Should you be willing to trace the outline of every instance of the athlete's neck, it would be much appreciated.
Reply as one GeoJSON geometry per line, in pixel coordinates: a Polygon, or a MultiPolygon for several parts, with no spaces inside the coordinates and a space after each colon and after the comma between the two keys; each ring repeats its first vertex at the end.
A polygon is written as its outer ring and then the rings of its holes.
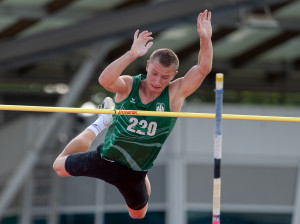
{"type": "Polygon", "coordinates": [[[151,102],[157,98],[161,95],[162,91],[158,92],[155,92],[151,91],[147,85],[147,81],[145,80],[141,80],[139,88],[139,95],[141,100],[143,104],[147,104],[151,102]]]}

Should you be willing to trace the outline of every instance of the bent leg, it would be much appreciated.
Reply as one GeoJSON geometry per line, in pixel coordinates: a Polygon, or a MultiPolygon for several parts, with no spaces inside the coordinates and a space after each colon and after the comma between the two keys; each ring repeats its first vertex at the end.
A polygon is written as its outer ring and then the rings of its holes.
{"type": "MultiPolygon", "coordinates": [[[[57,173],[58,175],[63,177],[66,176],[70,176],[70,174],[65,170],[65,166],[66,160],[69,155],[82,152],[86,152],[90,147],[91,144],[98,134],[104,130],[105,128],[109,126],[113,119],[112,115],[108,114],[100,114],[95,122],[94,122],[68,144],[63,151],[56,159],[53,164],[53,168],[57,173]]],[[[113,101],[110,97],[106,97],[104,100],[103,104],[103,108],[106,109],[113,109],[115,105],[113,101]]]]}
{"type": "MultiPolygon", "coordinates": [[[[134,219],[140,219],[144,218],[147,212],[148,206],[148,201],[147,204],[142,209],[138,210],[131,209],[131,208],[127,206],[130,217],[134,219]]],[[[147,175],[146,174],[145,181],[146,186],[147,190],[148,196],[149,198],[151,194],[151,187],[149,179],[147,175]]]]}
{"type": "Polygon", "coordinates": [[[72,154],[81,152],[85,152],[89,149],[92,142],[95,139],[96,135],[91,130],[87,129],[85,129],[85,130],[69,142],[69,143],[65,148],[62,153],[58,155],[58,156],[55,160],[53,166],[53,168],[59,176],[63,177],[67,176],[71,176],[70,175],[65,169],[65,162],[68,156],[72,154]]]}

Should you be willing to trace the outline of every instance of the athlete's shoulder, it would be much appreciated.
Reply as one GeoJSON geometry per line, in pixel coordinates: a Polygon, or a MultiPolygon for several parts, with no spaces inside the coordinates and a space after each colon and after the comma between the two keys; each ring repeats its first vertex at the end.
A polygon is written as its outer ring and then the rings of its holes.
{"type": "Polygon", "coordinates": [[[121,76],[123,80],[124,81],[126,86],[127,86],[126,90],[127,91],[122,94],[128,95],[131,91],[133,84],[133,80],[132,76],[128,75],[123,75],[121,76]]]}
{"type": "Polygon", "coordinates": [[[133,81],[133,77],[129,75],[121,75],[123,76],[119,76],[125,81],[128,82],[132,82],[133,81]]]}
{"type": "Polygon", "coordinates": [[[169,100],[170,110],[173,112],[180,112],[182,105],[183,102],[185,98],[183,95],[180,95],[178,90],[179,90],[182,83],[182,79],[184,78],[179,78],[170,83],[169,88],[169,100]]]}
{"type": "Polygon", "coordinates": [[[128,97],[132,89],[133,85],[133,77],[129,75],[122,75],[120,78],[125,82],[126,88],[127,86],[126,91],[122,92],[117,92],[115,98],[115,100],[117,103],[122,101],[128,97]]]}
{"type": "Polygon", "coordinates": [[[124,75],[120,76],[122,77],[124,81],[128,82],[132,85],[133,83],[138,81],[143,80],[147,77],[141,74],[139,74],[137,75],[132,76],[128,75],[124,75]]]}

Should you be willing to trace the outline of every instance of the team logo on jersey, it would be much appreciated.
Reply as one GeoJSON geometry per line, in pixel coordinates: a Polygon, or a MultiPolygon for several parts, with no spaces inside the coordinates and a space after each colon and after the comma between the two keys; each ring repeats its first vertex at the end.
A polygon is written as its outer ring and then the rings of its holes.
{"type": "Polygon", "coordinates": [[[129,101],[134,104],[135,104],[135,99],[133,98],[129,101]]]}
{"type": "Polygon", "coordinates": [[[164,112],[165,104],[163,103],[157,103],[156,106],[156,111],[163,112],[164,112]]]}

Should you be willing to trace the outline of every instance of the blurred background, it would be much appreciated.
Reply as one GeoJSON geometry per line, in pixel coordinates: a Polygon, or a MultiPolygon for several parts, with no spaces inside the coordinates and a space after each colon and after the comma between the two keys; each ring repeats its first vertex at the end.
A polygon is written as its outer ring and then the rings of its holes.
{"type": "MultiPolygon", "coordinates": [[[[148,54],[132,63],[123,73],[128,75],[145,74],[146,61],[153,50],[164,47],[174,50],[179,57],[180,65],[178,77],[182,76],[196,63],[200,46],[196,26],[197,13],[207,9],[212,11],[214,59],[211,73],[195,93],[187,99],[183,107],[182,112],[214,113],[214,93],[215,73],[224,72],[224,113],[300,117],[300,1],[290,0],[96,0],[0,0],[0,104],[76,107],[96,107],[107,96],[114,96],[98,84],[99,74],[107,65],[130,49],[135,29],[153,31],[154,43],[148,54]]],[[[52,162],[68,142],[97,118],[93,115],[0,111],[0,224],[106,224],[125,223],[186,224],[211,223],[212,209],[213,151],[214,120],[180,118],[149,175],[152,189],[148,214],[144,220],[136,221],[129,218],[124,201],[117,190],[101,181],[88,178],[58,178],[52,169],[52,162]]],[[[222,195],[221,202],[222,223],[235,224],[300,224],[300,124],[250,121],[223,121],[222,195]]],[[[91,148],[95,148],[104,138],[104,132],[97,139],[91,148]]]]}

